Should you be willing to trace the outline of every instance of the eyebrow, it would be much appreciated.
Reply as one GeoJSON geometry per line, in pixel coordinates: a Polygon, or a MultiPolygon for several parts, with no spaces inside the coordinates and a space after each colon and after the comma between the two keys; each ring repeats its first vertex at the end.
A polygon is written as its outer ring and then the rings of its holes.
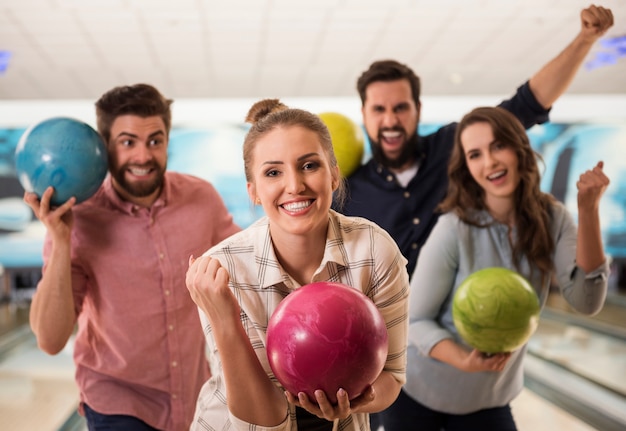
{"type": "MultiPolygon", "coordinates": [[[[114,138],[117,139],[124,136],[134,138],[138,138],[138,135],[128,132],[122,131],[114,138]]],[[[147,137],[149,138],[153,138],[160,135],[165,135],[165,131],[159,130],[157,131],[152,133],[147,137]]]]}
{"type": "MultiPolygon", "coordinates": [[[[502,142],[497,139],[495,139],[488,143],[488,147],[490,147],[494,144],[500,142],[502,142]]],[[[464,154],[468,154],[471,152],[476,151],[480,151],[480,149],[473,148],[466,151],[465,150],[464,154]]]]}
{"type": "MultiPolygon", "coordinates": [[[[319,153],[315,152],[311,152],[313,153],[308,153],[301,156],[297,158],[297,161],[301,161],[311,157],[314,156],[319,156],[319,153]]],[[[263,161],[263,165],[272,164],[285,164],[283,163],[285,162],[276,160],[277,161],[269,160],[264,162],[263,161]]]]}

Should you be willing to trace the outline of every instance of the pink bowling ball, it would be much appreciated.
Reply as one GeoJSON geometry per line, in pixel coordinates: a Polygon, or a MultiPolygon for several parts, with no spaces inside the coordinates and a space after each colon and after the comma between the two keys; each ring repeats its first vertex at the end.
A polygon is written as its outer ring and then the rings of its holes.
{"type": "Polygon", "coordinates": [[[269,363],[273,373],[286,390],[295,395],[305,392],[311,401],[315,402],[314,390],[322,389],[332,404],[337,402],[336,393],[341,388],[346,390],[350,399],[358,397],[373,383],[383,369],[388,351],[388,337],[385,322],[379,310],[370,299],[359,290],[339,283],[327,282],[316,282],[301,287],[290,294],[279,304],[270,319],[267,330],[267,351],[269,363]]]}

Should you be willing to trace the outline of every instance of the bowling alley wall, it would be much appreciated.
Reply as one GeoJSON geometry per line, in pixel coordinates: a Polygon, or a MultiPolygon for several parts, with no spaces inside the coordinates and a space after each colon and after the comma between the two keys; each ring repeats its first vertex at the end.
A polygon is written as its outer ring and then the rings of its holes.
{"type": "MultiPolygon", "coordinates": [[[[613,284],[626,288],[625,270],[626,254],[626,95],[604,96],[563,96],[551,111],[551,122],[533,127],[528,131],[532,145],[544,160],[542,188],[563,202],[576,217],[576,182],[580,174],[600,160],[605,161],[605,171],[612,181],[601,203],[601,220],[606,251],[614,260],[613,284]]],[[[81,120],[95,127],[93,101],[0,101],[0,298],[17,295],[28,296],[40,275],[41,251],[45,230],[22,200],[23,190],[15,174],[14,152],[21,135],[31,125],[49,117],[66,116],[81,120]]],[[[248,127],[243,120],[249,108],[258,99],[189,100],[175,100],[173,106],[173,127],[170,138],[168,169],[192,174],[212,182],[219,191],[238,224],[245,227],[263,214],[250,203],[247,195],[242,160],[242,143],[248,127]]],[[[474,106],[490,106],[498,103],[503,97],[423,97],[419,134],[427,134],[441,125],[458,120],[474,106]]],[[[342,113],[362,127],[359,98],[307,99],[286,99],[282,101],[290,106],[309,110],[316,113],[329,112],[342,113]]],[[[364,161],[370,157],[369,144],[366,139],[364,161]]]]}

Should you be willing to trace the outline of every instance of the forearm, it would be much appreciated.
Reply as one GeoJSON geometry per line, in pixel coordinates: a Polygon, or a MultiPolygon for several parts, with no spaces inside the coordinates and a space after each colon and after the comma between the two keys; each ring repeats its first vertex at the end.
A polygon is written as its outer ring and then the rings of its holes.
{"type": "Polygon", "coordinates": [[[576,261],[577,264],[586,274],[598,268],[606,259],[604,252],[601,234],[599,211],[595,210],[580,210],[578,217],[578,233],[577,238],[576,261]]]}
{"type": "Polygon", "coordinates": [[[243,421],[253,424],[264,426],[276,426],[285,420],[287,412],[287,401],[283,391],[273,383],[261,365],[248,337],[241,324],[237,324],[217,330],[214,326],[214,334],[216,343],[223,359],[222,366],[226,388],[228,408],[233,415],[243,421]]]}
{"type": "Polygon", "coordinates": [[[431,357],[459,369],[464,370],[464,360],[469,354],[469,352],[451,339],[443,339],[434,346],[433,347],[430,352],[430,357],[431,357]]]}
{"type": "Polygon", "coordinates": [[[545,108],[550,108],[555,101],[567,90],[581,65],[593,45],[614,23],[613,15],[610,9],[599,6],[592,5],[582,10],[580,15],[581,21],[581,29],[573,41],[560,53],[533,76],[530,81],[530,87],[538,102],[545,108]]]}
{"type": "Polygon", "coordinates": [[[44,274],[33,297],[29,316],[31,328],[35,334],[40,348],[50,354],[55,354],[62,350],[74,330],[76,319],[71,280],[71,261],[69,244],[54,246],[44,274]]]}
{"type": "MultiPolygon", "coordinates": [[[[375,397],[373,401],[363,406],[365,411],[362,412],[367,413],[372,413],[379,412],[387,408],[395,401],[399,394],[402,387],[402,384],[397,380],[394,377],[391,373],[383,371],[372,385],[375,392],[375,397]]],[[[358,408],[354,412],[360,412],[358,408]]]]}
{"type": "Polygon", "coordinates": [[[538,102],[546,109],[550,108],[557,99],[567,90],[595,41],[585,37],[580,33],[566,48],[539,70],[536,74],[532,76],[529,82],[530,88],[538,102]]]}

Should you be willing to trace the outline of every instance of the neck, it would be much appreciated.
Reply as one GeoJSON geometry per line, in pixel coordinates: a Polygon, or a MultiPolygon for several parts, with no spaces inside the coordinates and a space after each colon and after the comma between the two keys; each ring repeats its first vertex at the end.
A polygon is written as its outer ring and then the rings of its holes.
{"type": "Polygon", "coordinates": [[[390,171],[396,174],[399,174],[404,172],[410,169],[415,166],[416,162],[417,161],[413,158],[409,159],[406,163],[399,167],[389,167],[390,171]]]}
{"type": "Polygon", "coordinates": [[[131,194],[120,186],[116,181],[113,181],[113,187],[116,192],[121,199],[143,208],[147,208],[151,207],[161,193],[162,187],[147,196],[141,196],[139,197],[131,194]]]}
{"type": "Polygon", "coordinates": [[[317,234],[301,235],[294,235],[289,238],[284,238],[272,235],[272,240],[277,258],[284,270],[301,285],[310,283],[315,272],[318,268],[323,258],[326,242],[326,232],[322,235],[317,234]]]}
{"type": "Polygon", "coordinates": [[[511,199],[498,199],[496,200],[488,200],[487,205],[488,211],[495,220],[508,226],[513,227],[515,223],[515,208],[513,203],[511,199]]]}

